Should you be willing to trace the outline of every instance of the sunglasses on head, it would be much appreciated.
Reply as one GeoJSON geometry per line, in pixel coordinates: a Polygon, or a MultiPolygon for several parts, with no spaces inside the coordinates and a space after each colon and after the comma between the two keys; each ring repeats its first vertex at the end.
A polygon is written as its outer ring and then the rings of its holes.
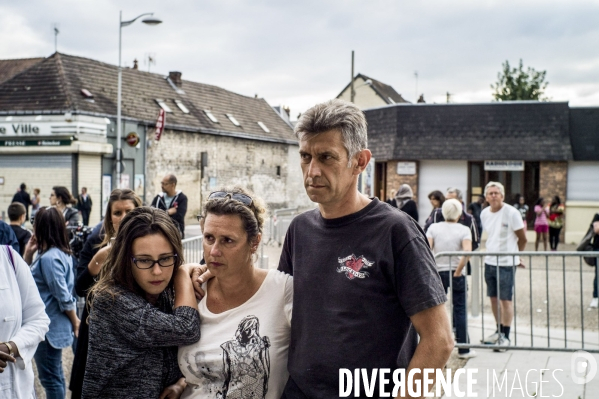
{"type": "Polygon", "coordinates": [[[222,191],[216,191],[211,193],[207,199],[224,199],[229,198],[240,202],[247,206],[251,206],[254,200],[249,196],[245,194],[241,193],[233,193],[222,191]]]}

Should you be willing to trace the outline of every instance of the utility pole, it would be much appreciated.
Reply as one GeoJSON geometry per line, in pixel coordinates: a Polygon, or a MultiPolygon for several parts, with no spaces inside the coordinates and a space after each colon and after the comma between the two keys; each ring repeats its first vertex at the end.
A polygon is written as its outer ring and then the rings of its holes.
{"type": "Polygon", "coordinates": [[[55,52],[57,52],[57,37],[60,32],[59,33],[58,25],[56,24],[54,24],[54,28],[55,44],[55,52]]]}
{"type": "Polygon", "coordinates": [[[351,66],[350,95],[350,100],[353,104],[354,102],[355,95],[354,84],[354,52],[352,49],[351,58],[351,66]]]}

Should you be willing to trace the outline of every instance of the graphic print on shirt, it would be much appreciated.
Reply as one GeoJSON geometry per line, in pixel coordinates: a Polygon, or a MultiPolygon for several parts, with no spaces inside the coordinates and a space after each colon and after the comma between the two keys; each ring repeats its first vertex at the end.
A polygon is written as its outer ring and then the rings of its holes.
{"type": "Polygon", "coordinates": [[[214,399],[264,399],[267,393],[270,374],[270,357],[269,353],[270,341],[268,336],[261,337],[259,333],[259,319],[255,316],[251,315],[243,318],[237,328],[234,339],[227,341],[220,345],[223,351],[222,356],[222,370],[217,367],[206,365],[204,353],[198,352],[193,356],[190,352],[187,362],[187,369],[202,381],[201,385],[196,388],[201,390],[203,394],[214,395],[214,399]],[[195,362],[195,368],[191,365],[195,362]]]}
{"type": "Polygon", "coordinates": [[[374,264],[374,261],[368,261],[363,255],[358,258],[353,254],[352,254],[344,258],[338,258],[338,263],[341,265],[335,270],[339,273],[345,273],[346,277],[351,280],[357,278],[363,279],[371,275],[366,271],[361,271],[365,268],[370,267],[374,264]]]}

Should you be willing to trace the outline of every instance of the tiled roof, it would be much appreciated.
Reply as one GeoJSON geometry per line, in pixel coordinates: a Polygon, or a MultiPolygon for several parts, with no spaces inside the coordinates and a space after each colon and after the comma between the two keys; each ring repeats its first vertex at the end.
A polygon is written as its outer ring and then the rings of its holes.
{"type": "MultiPolygon", "coordinates": [[[[393,87],[363,74],[359,73],[354,77],[354,81],[359,78],[361,78],[365,81],[371,80],[372,84],[370,85],[377,95],[380,96],[383,101],[388,104],[401,103],[410,103],[402,97],[401,94],[397,93],[393,87]]],[[[343,93],[347,90],[351,83],[351,81],[340,93],[337,98],[343,93]]]]}
{"type": "MultiPolygon", "coordinates": [[[[261,140],[283,142],[297,142],[292,130],[268,104],[264,99],[243,96],[215,86],[183,80],[179,91],[162,75],[123,67],[122,78],[122,116],[152,124],[156,121],[160,107],[155,100],[162,98],[173,112],[166,115],[166,128],[194,131],[213,134],[222,134],[261,140]],[[177,107],[174,100],[180,100],[190,111],[187,115],[177,107]],[[204,112],[207,108],[218,119],[218,123],[211,122],[204,112]],[[224,114],[232,114],[241,126],[235,126],[224,114]],[[270,132],[265,132],[256,122],[262,122],[270,132]]],[[[116,66],[85,58],[56,53],[14,78],[0,85],[0,113],[23,112],[37,112],[58,113],[68,111],[75,113],[92,114],[114,117],[117,112],[117,84],[118,70],[116,66]],[[92,102],[81,93],[82,88],[88,90],[93,96],[92,102]]]]}
{"type": "Polygon", "coordinates": [[[581,161],[599,161],[599,108],[595,107],[570,108],[570,126],[571,140],[574,160],[581,161]]]}
{"type": "Polygon", "coordinates": [[[368,123],[369,146],[376,160],[390,160],[450,159],[457,160],[509,160],[513,159],[531,161],[554,160],[569,160],[573,158],[570,141],[569,122],[570,110],[567,103],[531,102],[502,102],[482,104],[396,105],[364,110],[368,123]]]}
{"type": "Polygon", "coordinates": [[[375,92],[385,100],[389,104],[393,103],[388,99],[392,99],[394,103],[410,103],[402,97],[401,94],[397,93],[395,89],[391,86],[377,80],[369,77],[362,74],[359,74],[365,81],[370,80],[372,81],[371,87],[375,90],[375,92]]]}
{"type": "Polygon", "coordinates": [[[27,69],[45,59],[40,57],[41,58],[14,59],[0,60],[0,83],[4,82],[8,80],[27,69]]]}

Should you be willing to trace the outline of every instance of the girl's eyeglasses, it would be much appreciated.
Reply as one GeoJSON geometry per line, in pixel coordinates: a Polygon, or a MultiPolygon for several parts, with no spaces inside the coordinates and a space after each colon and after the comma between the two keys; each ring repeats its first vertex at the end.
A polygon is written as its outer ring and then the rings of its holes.
{"type": "Polygon", "coordinates": [[[153,268],[156,263],[161,267],[170,267],[174,265],[176,260],[177,254],[173,254],[173,255],[161,258],[156,260],[149,258],[144,258],[138,259],[134,257],[132,259],[133,263],[140,269],[149,269],[153,268]]]}

